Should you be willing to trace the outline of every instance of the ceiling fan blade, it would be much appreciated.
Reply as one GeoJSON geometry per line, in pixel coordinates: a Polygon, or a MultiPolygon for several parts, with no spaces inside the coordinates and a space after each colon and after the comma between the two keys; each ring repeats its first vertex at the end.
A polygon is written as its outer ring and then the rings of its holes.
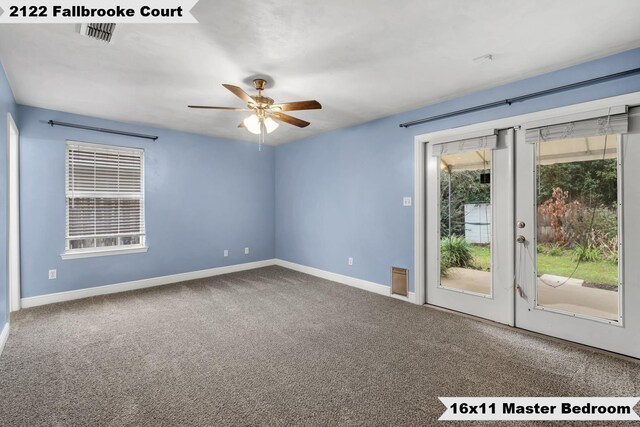
{"type": "Polygon", "coordinates": [[[284,103],[274,105],[270,108],[278,109],[281,111],[288,111],[307,110],[320,109],[322,108],[321,104],[317,101],[313,100],[309,100],[305,101],[301,101],[284,103]]]}
{"type": "Polygon", "coordinates": [[[252,111],[252,110],[245,108],[228,107],[210,106],[209,106],[188,105],[189,108],[200,109],[216,109],[223,110],[242,111],[252,111]]]}
{"type": "Polygon", "coordinates": [[[248,104],[255,104],[255,100],[249,96],[246,92],[239,87],[232,85],[227,84],[223,84],[223,86],[234,94],[248,104]]]}
{"type": "Polygon", "coordinates": [[[309,125],[310,123],[306,121],[297,118],[283,113],[277,112],[270,112],[269,114],[272,118],[298,127],[303,128],[309,125]]]}

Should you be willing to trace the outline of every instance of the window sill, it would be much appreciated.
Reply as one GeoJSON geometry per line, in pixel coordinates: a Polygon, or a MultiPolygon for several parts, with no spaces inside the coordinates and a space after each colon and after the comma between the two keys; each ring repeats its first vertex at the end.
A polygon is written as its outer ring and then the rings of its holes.
{"type": "Polygon", "coordinates": [[[121,255],[126,254],[138,253],[147,252],[148,248],[147,245],[143,247],[122,248],[114,249],[94,250],[71,252],[67,252],[60,255],[63,260],[74,259],[87,258],[103,256],[121,255]]]}

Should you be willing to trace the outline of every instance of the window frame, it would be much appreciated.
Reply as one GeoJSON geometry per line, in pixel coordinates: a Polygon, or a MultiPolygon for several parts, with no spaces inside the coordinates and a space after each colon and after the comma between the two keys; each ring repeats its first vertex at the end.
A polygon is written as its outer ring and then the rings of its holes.
{"type": "MultiPolygon", "coordinates": [[[[85,142],[74,140],[66,140],[65,145],[65,238],[65,249],[61,256],[62,260],[135,253],[147,252],[148,248],[146,239],[145,178],[145,162],[144,149],[140,148],[85,142]],[[69,168],[69,147],[77,147],[84,148],[90,151],[109,151],[121,154],[130,155],[135,155],[140,157],[140,166],[141,220],[142,224],[140,238],[140,243],[131,245],[120,245],[73,249],[70,248],[70,240],[75,240],[68,235],[69,225],[69,215],[67,199],[71,198],[67,193],[68,188],[69,168]]],[[[110,237],[107,234],[103,237],[110,237]]]]}

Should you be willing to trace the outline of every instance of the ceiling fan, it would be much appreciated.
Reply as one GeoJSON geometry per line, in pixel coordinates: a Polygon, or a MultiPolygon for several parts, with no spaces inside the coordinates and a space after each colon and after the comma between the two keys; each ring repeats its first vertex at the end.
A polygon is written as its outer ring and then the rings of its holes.
{"type": "Polygon", "coordinates": [[[321,109],[322,107],[320,103],[314,100],[291,102],[275,104],[273,99],[262,95],[262,91],[267,87],[267,80],[257,78],[252,81],[258,93],[256,96],[250,96],[241,88],[233,85],[225,84],[222,85],[247,104],[247,108],[190,105],[189,108],[204,109],[214,109],[253,112],[237,126],[240,128],[244,127],[252,133],[257,134],[271,133],[279,126],[278,121],[287,123],[302,128],[307,127],[310,123],[282,112],[287,111],[295,111],[304,110],[321,109]]]}

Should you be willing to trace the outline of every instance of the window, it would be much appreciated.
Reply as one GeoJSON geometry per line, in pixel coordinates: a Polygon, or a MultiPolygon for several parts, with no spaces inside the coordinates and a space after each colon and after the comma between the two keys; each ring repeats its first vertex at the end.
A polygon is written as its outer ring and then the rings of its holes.
{"type": "Polygon", "coordinates": [[[541,141],[537,143],[536,185],[537,213],[536,248],[537,304],[542,307],[577,314],[595,317],[615,322],[620,319],[620,276],[619,255],[620,245],[619,222],[619,183],[618,134],[541,141]]]}
{"type": "Polygon", "coordinates": [[[625,107],[611,107],[606,116],[527,129],[525,142],[535,145],[536,241],[535,247],[536,308],[577,316],[604,320],[610,324],[622,321],[622,265],[621,214],[622,204],[621,171],[622,165],[621,134],[628,133],[629,119],[625,107]],[[612,114],[612,108],[619,111],[612,114]]]}
{"type": "Polygon", "coordinates": [[[497,135],[495,129],[473,137],[463,139],[433,143],[432,155],[439,157],[440,167],[439,187],[440,227],[440,287],[487,297],[492,296],[492,253],[491,242],[493,233],[492,220],[492,192],[491,178],[493,150],[497,148],[497,135]]]}
{"type": "Polygon", "coordinates": [[[66,141],[66,249],[63,258],[69,258],[119,253],[123,251],[136,252],[145,250],[144,198],[144,163],[143,150],[139,149],[66,141]]]}
{"type": "Polygon", "coordinates": [[[490,296],[492,292],[491,255],[492,221],[492,190],[490,180],[492,165],[492,149],[462,152],[440,156],[440,286],[451,289],[490,296]]]}

